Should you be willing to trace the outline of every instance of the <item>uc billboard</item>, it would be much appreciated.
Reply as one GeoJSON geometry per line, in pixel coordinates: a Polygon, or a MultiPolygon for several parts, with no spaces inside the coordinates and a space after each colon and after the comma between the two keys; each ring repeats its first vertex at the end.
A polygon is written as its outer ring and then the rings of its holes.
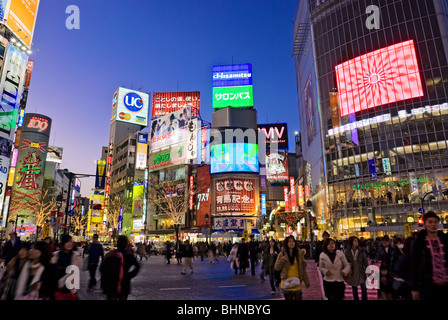
{"type": "Polygon", "coordinates": [[[148,94],[133,90],[120,87],[114,94],[113,98],[112,109],[112,114],[111,121],[119,121],[144,126],[148,126],[149,100],[149,96],[148,94]]]}

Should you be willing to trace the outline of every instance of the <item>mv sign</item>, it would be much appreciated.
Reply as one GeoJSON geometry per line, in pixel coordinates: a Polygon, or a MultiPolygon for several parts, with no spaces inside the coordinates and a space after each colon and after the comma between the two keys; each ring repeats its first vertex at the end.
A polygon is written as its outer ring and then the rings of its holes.
{"type": "Polygon", "coordinates": [[[287,123],[279,123],[277,124],[258,124],[258,132],[263,134],[259,136],[266,139],[266,150],[273,150],[288,149],[288,142],[287,123]]]}

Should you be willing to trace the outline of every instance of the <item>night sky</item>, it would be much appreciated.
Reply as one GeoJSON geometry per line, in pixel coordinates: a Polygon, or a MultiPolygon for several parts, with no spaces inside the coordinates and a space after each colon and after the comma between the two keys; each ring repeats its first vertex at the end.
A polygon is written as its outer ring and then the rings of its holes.
{"type": "MultiPolygon", "coordinates": [[[[63,158],[61,167],[80,174],[95,174],[95,161],[101,157],[101,147],[108,143],[113,92],[120,86],[149,93],[172,91],[201,91],[201,117],[208,122],[212,122],[212,66],[217,65],[251,63],[253,68],[254,106],[258,112],[258,123],[288,122],[289,143],[290,151],[294,150],[294,131],[299,130],[299,119],[293,49],[293,25],[299,0],[65,0],[42,0],[39,7],[30,59],[35,60],[26,112],[45,114],[53,120],[49,144],[63,147],[63,158]],[[68,5],[77,5],[80,12],[80,29],[66,29],[66,21],[70,14],[65,12],[68,5]]],[[[83,178],[81,192],[83,196],[89,196],[94,185],[94,178],[83,178]]]]}

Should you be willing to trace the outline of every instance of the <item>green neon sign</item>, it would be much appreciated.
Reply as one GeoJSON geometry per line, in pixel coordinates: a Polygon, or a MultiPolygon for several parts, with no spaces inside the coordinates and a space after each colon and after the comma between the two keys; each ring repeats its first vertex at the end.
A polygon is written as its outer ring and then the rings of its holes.
{"type": "Polygon", "coordinates": [[[218,108],[233,107],[253,107],[253,86],[234,86],[232,87],[217,87],[213,88],[213,108],[218,109],[218,108]]]}

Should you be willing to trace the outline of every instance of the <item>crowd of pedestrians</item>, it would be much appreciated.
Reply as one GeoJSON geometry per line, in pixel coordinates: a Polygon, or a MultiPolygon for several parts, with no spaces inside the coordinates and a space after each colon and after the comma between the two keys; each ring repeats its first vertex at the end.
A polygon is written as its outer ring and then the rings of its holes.
{"type": "MultiPolygon", "coordinates": [[[[243,237],[237,243],[193,242],[188,240],[175,242],[167,241],[161,250],[167,264],[174,258],[182,265],[181,275],[194,272],[194,261],[207,259],[211,263],[219,263],[218,257],[224,257],[235,274],[255,276],[258,269],[261,281],[269,280],[271,294],[281,292],[286,300],[301,300],[304,287],[322,286],[326,300],[341,300],[345,298],[346,286],[351,287],[354,300],[368,300],[367,281],[378,280],[378,300],[427,300],[448,298],[448,234],[439,229],[439,216],[431,211],[423,215],[424,228],[407,238],[386,235],[376,239],[365,239],[352,236],[343,240],[334,239],[325,231],[322,236],[323,240],[312,243],[299,241],[292,236],[288,236],[281,243],[273,239],[256,240],[252,234],[248,242],[243,237]],[[322,276],[322,283],[311,283],[307,271],[307,259],[314,259],[322,276]],[[373,265],[379,269],[378,277],[372,278],[368,270],[373,265]],[[359,298],[358,287],[362,293],[359,298]]],[[[10,238],[1,248],[1,259],[5,269],[0,280],[0,300],[78,300],[78,290],[66,285],[71,274],[66,269],[72,265],[89,272],[88,291],[92,291],[99,283],[106,300],[126,300],[131,291],[131,280],[139,273],[141,260],[149,258],[154,245],[150,243],[138,243],[133,248],[125,235],[117,238],[117,248],[106,253],[96,234],[81,248],[74,243],[71,236],[64,234],[56,244],[49,238],[34,243],[21,241],[15,232],[10,232],[10,238]],[[97,280],[97,269],[101,276],[97,280]]]]}

